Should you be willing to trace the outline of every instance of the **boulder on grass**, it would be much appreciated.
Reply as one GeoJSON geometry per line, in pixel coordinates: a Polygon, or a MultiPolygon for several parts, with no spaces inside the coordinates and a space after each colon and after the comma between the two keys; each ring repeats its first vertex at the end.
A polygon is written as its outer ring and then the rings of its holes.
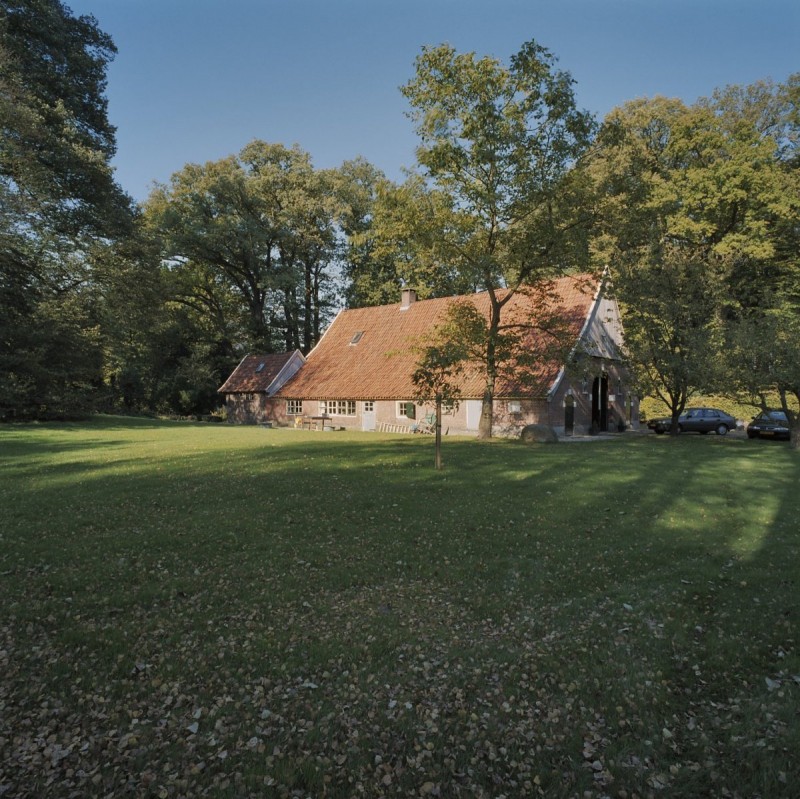
{"type": "Polygon", "coordinates": [[[531,424],[524,427],[520,434],[520,439],[525,443],[543,443],[547,444],[558,443],[558,438],[554,430],[551,426],[543,424],[531,424]]]}

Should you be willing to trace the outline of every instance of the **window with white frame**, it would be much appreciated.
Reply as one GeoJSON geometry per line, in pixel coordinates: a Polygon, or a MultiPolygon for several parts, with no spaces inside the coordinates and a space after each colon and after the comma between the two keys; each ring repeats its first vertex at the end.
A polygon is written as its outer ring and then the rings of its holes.
{"type": "Polygon", "coordinates": [[[416,407],[414,401],[399,401],[397,404],[397,408],[396,412],[397,418],[414,420],[416,417],[416,407]]]}
{"type": "Polygon", "coordinates": [[[286,405],[286,411],[287,415],[299,415],[303,413],[303,405],[302,400],[292,399],[288,399],[286,405]]]}
{"type": "Polygon", "coordinates": [[[356,400],[322,400],[319,404],[319,410],[322,415],[335,416],[356,416],[356,400]]]}
{"type": "Polygon", "coordinates": [[[513,414],[517,414],[521,413],[521,402],[518,400],[509,400],[507,407],[509,413],[513,414]]]}
{"type": "Polygon", "coordinates": [[[363,412],[367,413],[371,413],[375,411],[375,405],[374,401],[363,401],[363,412]]]}

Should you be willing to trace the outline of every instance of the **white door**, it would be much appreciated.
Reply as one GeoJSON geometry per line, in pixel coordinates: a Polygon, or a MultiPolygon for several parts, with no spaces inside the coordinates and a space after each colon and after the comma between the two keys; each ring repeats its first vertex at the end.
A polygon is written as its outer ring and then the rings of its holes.
{"type": "Polygon", "coordinates": [[[478,431],[482,407],[482,400],[466,400],[466,424],[467,430],[473,431],[478,431]]]}
{"type": "Polygon", "coordinates": [[[375,431],[376,427],[376,415],[374,402],[364,402],[362,405],[362,431],[375,431]]]}

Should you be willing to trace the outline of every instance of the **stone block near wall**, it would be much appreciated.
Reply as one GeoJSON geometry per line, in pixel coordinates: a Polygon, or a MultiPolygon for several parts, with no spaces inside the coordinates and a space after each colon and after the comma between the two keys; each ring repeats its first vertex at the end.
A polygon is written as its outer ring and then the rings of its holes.
{"type": "Polygon", "coordinates": [[[551,426],[543,424],[531,424],[524,427],[520,434],[520,439],[525,443],[542,443],[549,444],[558,443],[558,437],[555,431],[551,426]]]}

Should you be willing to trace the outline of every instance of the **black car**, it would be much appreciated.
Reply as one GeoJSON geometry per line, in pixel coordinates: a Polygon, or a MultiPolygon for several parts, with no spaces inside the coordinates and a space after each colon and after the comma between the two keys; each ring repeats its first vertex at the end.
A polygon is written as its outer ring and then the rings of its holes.
{"type": "MultiPolygon", "coordinates": [[[[731,430],[736,430],[736,419],[725,412],[712,408],[690,408],[678,417],[678,432],[698,432],[702,434],[706,434],[713,431],[720,435],[725,435],[731,430]]],[[[663,434],[671,430],[671,418],[660,418],[648,421],[648,427],[658,434],[663,434]]]]}
{"type": "Polygon", "coordinates": [[[749,439],[760,437],[782,439],[790,439],[790,428],[787,416],[782,410],[774,410],[764,410],[756,416],[747,426],[747,435],[749,439]]]}

